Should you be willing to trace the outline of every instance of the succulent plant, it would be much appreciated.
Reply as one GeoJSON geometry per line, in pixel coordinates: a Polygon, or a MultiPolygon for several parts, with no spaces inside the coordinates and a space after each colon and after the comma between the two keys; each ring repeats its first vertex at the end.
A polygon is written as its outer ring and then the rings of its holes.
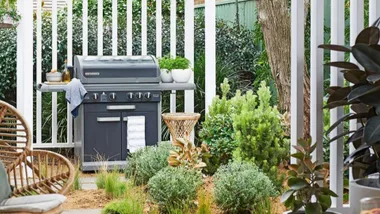
{"type": "Polygon", "coordinates": [[[204,159],[210,157],[209,149],[208,149],[207,145],[203,144],[199,147],[194,146],[193,143],[185,139],[181,138],[180,138],[173,142],[173,146],[177,147],[179,149],[177,150],[171,150],[169,155],[168,160],[169,165],[175,167],[182,166],[187,168],[191,168],[198,169],[206,167],[206,162],[205,164],[204,159]]]}
{"type": "Polygon", "coordinates": [[[297,164],[293,164],[289,165],[287,184],[289,188],[281,197],[281,202],[291,209],[295,212],[304,207],[306,214],[321,214],[331,207],[331,197],[338,197],[335,193],[328,188],[326,179],[327,180],[329,173],[329,163],[324,163],[318,164],[318,161],[312,162],[312,154],[315,149],[317,144],[311,145],[311,139],[300,139],[297,146],[292,146],[298,151],[290,156],[297,158],[297,164]],[[312,200],[314,196],[316,200],[312,200]]]}
{"type": "MultiPolygon", "coordinates": [[[[350,105],[353,112],[345,115],[330,127],[327,134],[344,122],[356,119],[362,125],[356,130],[350,130],[338,135],[330,140],[331,142],[347,135],[350,135],[345,143],[352,143],[356,150],[349,155],[345,160],[345,168],[353,167],[353,174],[354,178],[361,178],[375,173],[380,172],[380,75],[380,44],[379,46],[380,30],[379,28],[380,20],[379,18],[373,25],[360,32],[356,39],[355,44],[351,47],[329,44],[331,45],[321,45],[320,48],[347,53],[351,53],[356,60],[360,65],[348,62],[330,62],[325,65],[341,68],[344,76],[345,80],[352,84],[349,86],[334,86],[327,89],[329,96],[326,107],[330,109],[342,106],[350,105]]],[[[380,187],[380,180],[377,185],[380,187]]]]}

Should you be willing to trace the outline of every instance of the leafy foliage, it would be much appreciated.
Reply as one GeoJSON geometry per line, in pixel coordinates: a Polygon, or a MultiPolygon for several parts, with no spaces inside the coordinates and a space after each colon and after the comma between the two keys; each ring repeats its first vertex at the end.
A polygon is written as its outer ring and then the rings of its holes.
{"type": "MultiPolygon", "coordinates": [[[[343,133],[330,139],[331,142],[348,135],[347,144],[352,143],[356,150],[349,155],[345,161],[345,167],[353,167],[353,174],[354,178],[360,178],[375,173],[380,172],[379,144],[380,114],[379,108],[380,102],[378,98],[380,74],[380,61],[377,57],[380,53],[380,47],[378,44],[380,37],[380,30],[379,28],[380,18],[371,26],[360,32],[356,39],[355,43],[352,47],[348,47],[331,44],[325,45],[320,45],[320,48],[352,54],[363,69],[355,64],[348,62],[330,62],[325,65],[341,68],[345,79],[352,84],[352,86],[340,87],[331,87],[327,89],[329,96],[326,107],[330,109],[338,107],[351,105],[353,112],[345,115],[341,118],[327,130],[327,135],[336,128],[341,126],[347,121],[356,119],[363,125],[356,130],[351,130],[343,133]]],[[[379,178],[379,188],[380,186],[380,176],[379,178]]]]}
{"type": "Polygon", "coordinates": [[[311,139],[306,140],[300,139],[297,146],[293,146],[298,152],[290,155],[298,160],[298,164],[293,164],[289,166],[287,185],[289,186],[289,189],[282,195],[281,200],[286,206],[291,208],[294,213],[304,206],[306,214],[321,214],[331,207],[331,197],[338,197],[335,193],[330,190],[327,185],[327,180],[329,173],[329,164],[327,163],[318,164],[317,161],[313,162],[311,154],[315,149],[317,144],[311,145],[311,139]],[[324,181],[324,186],[320,186],[319,181],[324,181]],[[311,200],[315,196],[316,201],[311,200]]]}
{"type": "Polygon", "coordinates": [[[278,195],[270,179],[255,166],[249,163],[233,162],[220,167],[214,176],[214,181],[215,185],[214,190],[214,198],[217,205],[224,210],[234,213],[240,213],[248,211],[254,211],[254,213],[260,213],[258,209],[265,200],[271,196],[278,195]]]}
{"type": "Polygon", "coordinates": [[[174,146],[179,149],[175,150],[171,150],[168,158],[168,162],[170,166],[176,167],[181,166],[186,168],[199,169],[205,167],[206,167],[206,163],[203,161],[206,159],[210,156],[208,147],[204,144],[203,144],[199,147],[197,147],[191,142],[185,139],[181,138],[180,138],[173,142],[173,146],[174,146]]]}
{"type": "Polygon", "coordinates": [[[164,57],[159,59],[159,65],[160,69],[166,69],[170,71],[171,71],[173,66],[172,67],[173,61],[170,57],[166,56],[164,57]]]}
{"type": "Polygon", "coordinates": [[[178,207],[189,206],[192,202],[192,200],[195,200],[197,196],[197,191],[202,183],[201,174],[197,171],[180,167],[167,167],[158,172],[158,173],[149,180],[148,185],[149,193],[155,202],[164,210],[170,207],[178,207]]]}
{"type": "Polygon", "coordinates": [[[198,200],[197,198],[198,204],[198,208],[196,213],[199,214],[212,214],[213,199],[211,193],[204,189],[201,189],[198,193],[198,200]]]}
{"type": "Polygon", "coordinates": [[[174,148],[168,143],[163,142],[156,146],[147,147],[131,155],[131,156],[127,161],[127,165],[125,171],[126,177],[132,179],[135,185],[143,185],[148,183],[149,179],[155,175],[159,171],[164,168],[168,166],[168,162],[167,159],[169,155],[169,151],[174,148]]]}
{"type": "Polygon", "coordinates": [[[185,58],[177,56],[173,61],[172,64],[172,69],[188,69],[190,64],[189,60],[185,58]]]}
{"type": "Polygon", "coordinates": [[[283,177],[278,177],[277,168],[282,161],[285,160],[289,151],[289,144],[288,139],[284,136],[284,132],[281,123],[281,116],[276,107],[272,107],[270,104],[271,95],[269,89],[263,81],[257,93],[258,97],[249,91],[244,95],[237,93],[235,97],[231,100],[236,112],[232,117],[235,134],[235,138],[238,148],[235,154],[235,158],[247,161],[251,161],[266,173],[272,180],[279,190],[282,186],[283,177]]]}

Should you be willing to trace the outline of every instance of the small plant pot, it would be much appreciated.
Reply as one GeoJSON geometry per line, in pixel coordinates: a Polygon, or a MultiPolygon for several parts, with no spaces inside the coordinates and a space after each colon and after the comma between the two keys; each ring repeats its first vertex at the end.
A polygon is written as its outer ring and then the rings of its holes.
{"type": "Polygon", "coordinates": [[[62,80],[62,73],[58,72],[54,72],[56,73],[46,73],[46,80],[49,82],[61,82],[62,80]]]}
{"type": "Polygon", "coordinates": [[[0,23],[0,28],[10,28],[14,26],[15,24],[13,20],[8,16],[7,15],[3,17],[1,22],[0,23]]]}
{"type": "Polygon", "coordinates": [[[371,197],[379,197],[380,195],[380,189],[377,185],[377,179],[367,178],[363,178],[365,179],[358,179],[351,182],[350,183],[350,214],[353,214],[360,213],[361,209],[361,207],[360,200],[364,198],[371,197]]]}
{"type": "Polygon", "coordinates": [[[190,69],[173,69],[171,73],[173,78],[176,83],[186,83],[190,80],[192,72],[192,70],[190,69]]]}
{"type": "Polygon", "coordinates": [[[167,70],[168,69],[161,69],[161,81],[164,83],[172,83],[173,81],[172,72],[167,70]]]}

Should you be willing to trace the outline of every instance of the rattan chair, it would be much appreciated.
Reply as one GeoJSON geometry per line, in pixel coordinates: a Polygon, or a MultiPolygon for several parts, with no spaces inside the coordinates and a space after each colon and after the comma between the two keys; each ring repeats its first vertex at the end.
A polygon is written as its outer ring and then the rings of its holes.
{"type": "Polygon", "coordinates": [[[74,181],[75,170],[71,162],[61,155],[49,151],[35,150],[31,151],[31,131],[24,119],[14,107],[5,102],[0,101],[0,160],[4,163],[9,182],[14,187],[13,194],[14,197],[29,195],[49,194],[54,193],[65,194],[69,192],[74,181]]]}

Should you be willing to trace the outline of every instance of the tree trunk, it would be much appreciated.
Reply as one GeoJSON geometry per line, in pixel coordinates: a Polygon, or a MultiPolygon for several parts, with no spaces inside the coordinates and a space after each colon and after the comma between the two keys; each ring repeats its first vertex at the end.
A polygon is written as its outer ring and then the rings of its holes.
{"type": "MultiPolygon", "coordinates": [[[[256,2],[259,22],[262,28],[271,71],[278,90],[278,96],[280,109],[284,111],[290,112],[291,102],[290,103],[291,81],[291,58],[291,21],[288,6],[289,0],[261,0],[256,2]]],[[[305,64],[304,75],[304,123],[304,136],[309,136],[310,130],[310,81],[307,66],[305,64]]],[[[309,0],[305,0],[305,18],[309,7],[309,0]]]]}

